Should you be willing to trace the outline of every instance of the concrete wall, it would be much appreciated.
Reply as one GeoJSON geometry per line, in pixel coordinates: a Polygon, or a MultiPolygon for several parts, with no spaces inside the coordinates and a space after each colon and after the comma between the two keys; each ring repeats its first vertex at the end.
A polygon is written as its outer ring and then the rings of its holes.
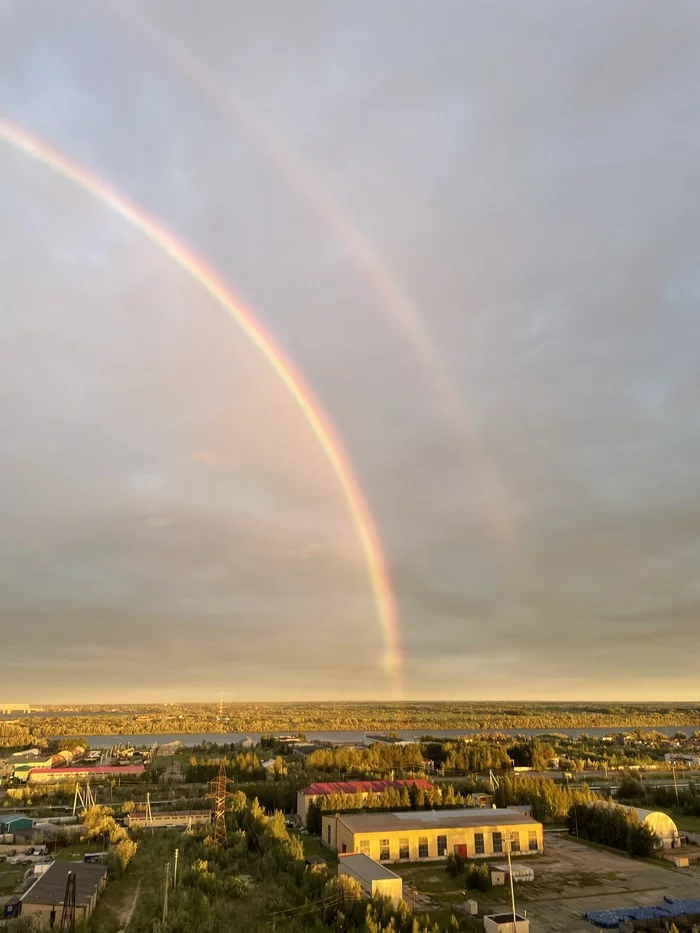
{"type": "MultiPolygon", "coordinates": [[[[519,918],[513,925],[512,919],[506,919],[505,922],[497,922],[492,917],[484,916],[484,933],[529,933],[530,929],[530,923],[528,919],[519,918]]],[[[515,917],[520,917],[517,913],[515,917]]]]}

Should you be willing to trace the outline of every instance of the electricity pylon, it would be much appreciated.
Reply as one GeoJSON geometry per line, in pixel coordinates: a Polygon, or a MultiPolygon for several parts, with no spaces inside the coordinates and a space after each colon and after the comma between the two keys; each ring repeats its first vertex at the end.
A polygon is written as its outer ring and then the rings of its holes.
{"type": "Polygon", "coordinates": [[[59,933],[74,933],[75,927],[75,910],[76,888],[76,877],[75,873],[71,871],[67,876],[60,924],[59,933]]]}
{"type": "Polygon", "coordinates": [[[222,759],[217,777],[209,782],[212,792],[207,796],[215,802],[212,811],[213,828],[212,833],[212,847],[219,847],[227,843],[226,817],[226,801],[229,794],[227,787],[228,783],[224,760],[222,759]]]}

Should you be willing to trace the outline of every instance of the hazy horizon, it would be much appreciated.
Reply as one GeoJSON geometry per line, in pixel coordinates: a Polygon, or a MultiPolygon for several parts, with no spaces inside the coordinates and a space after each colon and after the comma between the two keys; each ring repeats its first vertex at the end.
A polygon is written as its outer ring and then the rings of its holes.
{"type": "Polygon", "coordinates": [[[554,0],[430,4],[411,0],[256,5],[220,0],[71,5],[7,0],[0,6],[0,606],[2,702],[37,692],[52,703],[167,698],[193,701],[331,698],[521,699],[661,698],[670,690],[692,702],[700,604],[700,344],[698,340],[700,131],[694,90],[700,82],[700,6],[680,1],[672,12],[650,0],[563,4],[554,0]],[[250,335],[276,343],[318,399],[317,420],[303,386],[257,349],[250,335]],[[206,263],[251,312],[237,324],[205,283],[206,263]],[[144,211],[168,232],[155,235],[144,211]]]}

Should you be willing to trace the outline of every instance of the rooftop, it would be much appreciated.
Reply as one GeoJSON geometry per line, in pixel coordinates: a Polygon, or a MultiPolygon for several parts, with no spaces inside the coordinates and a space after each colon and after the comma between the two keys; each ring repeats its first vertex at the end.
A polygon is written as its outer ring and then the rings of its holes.
{"type": "Polygon", "coordinates": [[[482,827],[508,825],[539,825],[533,818],[520,812],[508,809],[490,809],[475,808],[467,809],[432,811],[410,811],[387,813],[344,814],[337,818],[352,832],[370,832],[428,829],[482,827]]]}
{"type": "Polygon", "coordinates": [[[5,824],[20,819],[32,819],[29,815],[25,813],[4,813],[0,810],[0,823],[5,824]]]}
{"type": "Polygon", "coordinates": [[[343,865],[349,868],[360,877],[367,881],[384,880],[395,880],[401,877],[363,853],[350,853],[348,854],[339,854],[339,865],[343,865]]]}
{"type": "Polygon", "coordinates": [[[72,871],[76,877],[76,905],[85,905],[91,900],[99,882],[107,873],[107,868],[103,866],[89,863],[70,861],[56,861],[38,879],[27,892],[23,895],[22,899],[25,903],[44,905],[58,905],[63,903],[68,872],[72,871]]]}
{"type": "Polygon", "coordinates": [[[82,774],[141,774],[145,769],[141,763],[136,765],[122,766],[101,766],[91,767],[90,765],[59,768],[51,768],[43,767],[33,768],[30,772],[30,776],[33,774],[50,774],[67,775],[79,773],[82,774]]]}
{"type": "Polygon", "coordinates": [[[338,793],[354,794],[358,792],[367,793],[371,791],[375,793],[382,793],[390,788],[401,790],[405,787],[409,788],[413,785],[424,790],[429,789],[433,786],[427,779],[408,779],[390,781],[384,780],[329,782],[317,782],[300,790],[301,794],[305,796],[317,796],[338,793]]]}

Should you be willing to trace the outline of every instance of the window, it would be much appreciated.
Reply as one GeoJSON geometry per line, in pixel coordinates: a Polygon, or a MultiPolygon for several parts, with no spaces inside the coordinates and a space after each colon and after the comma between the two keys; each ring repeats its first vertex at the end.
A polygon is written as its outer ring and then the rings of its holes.
{"type": "Polygon", "coordinates": [[[529,851],[539,851],[538,839],[536,831],[528,831],[528,845],[529,851]]]}
{"type": "Polygon", "coordinates": [[[399,859],[409,859],[410,855],[409,838],[399,838],[399,859]]]}
{"type": "Polygon", "coordinates": [[[370,854],[370,840],[360,840],[359,845],[359,853],[369,856],[370,854]]]}
{"type": "Polygon", "coordinates": [[[427,858],[429,855],[429,843],[427,837],[419,837],[418,846],[418,854],[419,858],[427,858]]]}
{"type": "Polygon", "coordinates": [[[480,832],[474,834],[474,847],[476,855],[483,855],[485,852],[484,834],[480,832]]]}
{"type": "Polygon", "coordinates": [[[384,860],[385,861],[390,859],[390,839],[380,839],[380,861],[384,860]]]}
{"type": "Polygon", "coordinates": [[[437,851],[438,857],[446,858],[447,852],[447,835],[439,835],[437,838],[437,851]]]}
{"type": "Polygon", "coordinates": [[[520,852],[520,835],[519,831],[512,831],[510,834],[510,843],[512,852],[520,852]]]}
{"type": "Polygon", "coordinates": [[[494,854],[499,854],[503,853],[503,834],[500,832],[492,832],[492,842],[493,850],[494,854]]]}

